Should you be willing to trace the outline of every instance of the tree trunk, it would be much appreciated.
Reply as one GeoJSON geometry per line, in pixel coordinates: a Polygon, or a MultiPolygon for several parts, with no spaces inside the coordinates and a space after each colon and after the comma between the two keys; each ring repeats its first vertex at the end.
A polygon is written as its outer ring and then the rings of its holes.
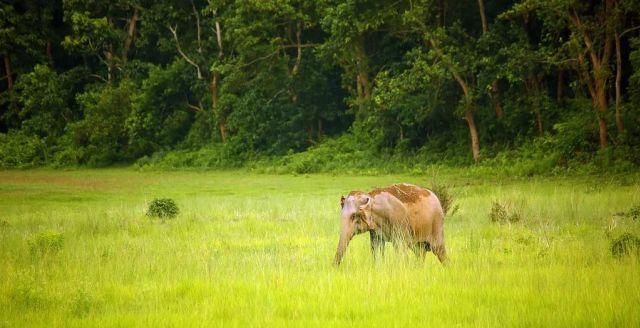
{"type": "Polygon", "coordinates": [[[358,97],[360,105],[360,110],[362,110],[364,102],[370,98],[371,91],[370,90],[370,84],[368,74],[368,65],[366,56],[364,36],[360,36],[357,40],[355,46],[356,72],[357,75],[356,78],[358,97]]]}
{"type": "MultiPolygon", "coordinates": [[[[604,32],[604,39],[598,49],[592,40],[588,29],[584,26],[577,12],[574,9],[570,17],[584,43],[585,51],[577,54],[578,58],[578,62],[581,66],[585,63],[584,54],[588,55],[591,65],[591,70],[587,72],[582,72],[578,68],[578,74],[584,74],[583,79],[589,90],[594,108],[598,119],[600,149],[606,149],[608,142],[608,135],[606,118],[607,110],[607,82],[609,75],[607,70],[615,36],[613,29],[609,24],[609,20],[604,19],[602,25],[595,27],[604,32]]],[[[612,13],[617,3],[613,0],[605,0],[603,14],[606,15],[612,13]]]]}
{"type": "Polygon", "coordinates": [[[113,73],[114,69],[112,47],[113,46],[109,45],[109,50],[105,52],[105,57],[107,69],[107,81],[110,85],[111,84],[113,80],[113,73]]]}
{"type": "Polygon", "coordinates": [[[4,58],[4,63],[8,86],[8,91],[11,92],[13,88],[14,83],[12,70],[11,68],[11,64],[10,55],[5,53],[4,58]]]}
{"type": "Polygon", "coordinates": [[[498,88],[498,84],[496,80],[494,80],[491,85],[491,97],[494,107],[495,114],[498,119],[502,119],[504,115],[504,114],[499,97],[498,88]]]}
{"type": "Polygon", "coordinates": [[[543,94],[539,91],[542,89],[542,77],[534,75],[530,75],[525,81],[526,94],[528,99],[527,103],[531,105],[533,109],[535,116],[535,123],[539,136],[544,136],[542,113],[541,115],[541,107],[540,98],[543,94]]]}
{"type": "Polygon", "coordinates": [[[483,33],[483,34],[487,33],[488,29],[488,28],[485,11],[483,0],[477,0],[480,14],[481,18],[481,22],[483,33]]]}
{"type": "MultiPolygon", "coordinates": [[[[498,119],[502,119],[504,115],[501,103],[499,97],[498,92],[498,84],[495,79],[491,84],[491,88],[489,94],[492,101],[494,107],[494,111],[498,119]]],[[[488,27],[485,10],[484,4],[484,0],[477,0],[481,21],[482,30],[484,34],[488,33],[488,27]]]]}
{"type": "Polygon", "coordinates": [[[622,61],[620,39],[620,34],[616,32],[615,37],[616,63],[616,68],[615,91],[615,120],[617,129],[619,134],[623,134],[625,129],[622,118],[621,109],[621,97],[622,65],[622,61]]]}
{"type": "Polygon", "coordinates": [[[473,114],[472,105],[467,103],[465,111],[465,119],[468,125],[470,135],[471,145],[471,149],[473,158],[476,163],[480,160],[480,149],[479,138],[478,133],[473,114]]]}
{"type": "Polygon", "coordinates": [[[560,69],[559,68],[557,75],[556,95],[556,101],[559,103],[562,99],[564,95],[563,96],[564,84],[564,71],[560,69]]]}
{"type": "Polygon", "coordinates": [[[220,75],[218,71],[214,71],[210,87],[211,96],[212,100],[212,111],[218,124],[218,128],[220,133],[221,142],[225,143],[227,138],[226,124],[225,122],[226,120],[219,107],[219,87],[220,75]]]}
{"type": "Polygon", "coordinates": [[[595,99],[593,99],[594,105],[598,119],[599,133],[599,140],[600,148],[603,149],[607,148],[608,140],[607,142],[608,135],[606,119],[607,103],[606,84],[606,80],[602,80],[601,78],[597,78],[595,82],[595,99]]]}
{"type": "Polygon", "coordinates": [[[137,8],[134,8],[134,11],[129,23],[129,24],[122,53],[122,62],[126,64],[128,59],[128,54],[131,47],[135,38],[136,28],[139,13],[137,8]]]}
{"type": "Polygon", "coordinates": [[[46,53],[48,61],[50,67],[53,67],[54,65],[52,50],[52,44],[51,40],[47,40],[46,47],[46,53]]]}
{"type": "MultiPolygon", "coordinates": [[[[221,78],[219,71],[214,71],[211,84],[212,104],[212,113],[217,121],[221,139],[222,143],[226,143],[227,138],[226,117],[222,111],[219,107],[219,86],[221,78]]],[[[218,60],[221,61],[224,59],[224,53],[222,39],[222,33],[219,21],[216,20],[215,23],[216,31],[216,39],[218,47],[218,60]]]]}
{"type": "MultiPolygon", "coordinates": [[[[293,80],[297,75],[301,64],[302,56],[302,48],[301,39],[302,29],[302,25],[299,21],[296,25],[296,30],[295,34],[296,40],[295,39],[296,45],[296,58],[293,66],[289,72],[289,76],[291,83],[293,80]]],[[[298,95],[292,83],[289,86],[289,93],[293,104],[298,104],[298,95]]]]}
{"type": "Polygon", "coordinates": [[[438,26],[440,27],[444,27],[446,24],[446,1],[444,0],[439,0],[438,3],[438,26]]]}
{"type": "Polygon", "coordinates": [[[539,136],[543,136],[544,135],[543,124],[542,116],[539,107],[536,107],[535,113],[536,115],[536,124],[539,136]]]}
{"type": "MultiPolygon", "coordinates": [[[[473,114],[473,99],[468,84],[463,77],[459,74],[454,65],[448,62],[445,62],[449,68],[450,72],[460,87],[463,93],[465,110],[465,119],[468,125],[471,142],[471,150],[474,161],[477,163],[480,158],[480,146],[477,127],[476,126],[473,114]]],[[[434,39],[432,38],[425,39],[440,57],[445,58],[442,52],[438,47],[434,39]]]]}
{"type": "Polygon", "coordinates": [[[467,123],[470,135],[472,157],[476,163],[480,160],[480,146],[478,132],[473,114],[473,105],[470,92],[469,87],[465,80],[456,72],[452,72],[455,80],[457,81],[463,92],[464,101],[465,105],[465,116],[464,118],[467,123]]]}

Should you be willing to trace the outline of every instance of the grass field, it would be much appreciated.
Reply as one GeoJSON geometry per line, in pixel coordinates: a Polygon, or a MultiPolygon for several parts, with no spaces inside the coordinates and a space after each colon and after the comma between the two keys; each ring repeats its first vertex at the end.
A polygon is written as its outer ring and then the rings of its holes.
{"type": "Polygon", "coordinates": [[[640,204],[640,176],[518,179],[467,175],[464,171],[428,172],[424,175],[362,177],[322,175],[301,176],[259,175],[242,172],[138,172],[126,169],[57,171],[0,171],[0,327],[42,326],[103,327],[150,326],[154,327],[263,326],[470,326],[573,326],[577,327],[640,326],[640,262],[635,255],[614,258],[610,252],[611,239],[627,231],[640,236],[640,220],[614,215],[640,204]],[[339,197],[351,190],[382,186],[394,182],[409,182],[427,186],[435,183],[451,185],[460,210],[445,219],[445,235],[451,262],[445,268],[430,254],[423,263],[410,252],[396,251],[389,244],[384,260],[373,263],[367,235],[355,236],[339,269],[332,266],[339,230],[339,197]],[[173,197],[182,211],[176,219],[164,222],[145,217],[146,204],[155,197],[173,197]],[[519,222],[499,224],[488,219],[494,200],[507,205],[522,218],[519,222]]]}

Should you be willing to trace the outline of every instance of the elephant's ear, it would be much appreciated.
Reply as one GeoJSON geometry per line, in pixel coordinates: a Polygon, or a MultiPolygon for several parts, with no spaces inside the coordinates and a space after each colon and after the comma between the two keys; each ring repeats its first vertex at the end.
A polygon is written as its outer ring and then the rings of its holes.
{"type": "Polygon", "coordinates": [[[342,196],[341,197],[340,204],[342,209],[344,206],[345,198],[346,197],[342,196]]]}
{"type": "Polygon", "coordinates": [[[364,196],[366,197],[361,200],[361,204],[359,208],[362,212],[363,211],[367,208],[366,207],[370,205],[371,201],[371,197],[369,196],[364,196]]]}

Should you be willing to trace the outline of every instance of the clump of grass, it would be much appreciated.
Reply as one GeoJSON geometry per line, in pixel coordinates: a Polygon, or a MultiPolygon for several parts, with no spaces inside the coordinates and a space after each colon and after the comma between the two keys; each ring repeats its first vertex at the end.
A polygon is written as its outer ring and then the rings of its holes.
{"type": "Polygon", "coordinates": [[[505,202],[493,201],[491,210],[489,214],[490,220],[495,223],[515,223],[521,221],[522,217],[521,215],[514,207],[511,202],[505,202]]]}
{"type": "Polygon", "coordinates": [[[440,201],[445,215],[454,215],[458,211],[459,207],[458,205],[454,205],[455,198],[451,191],[451,187],[447,185],[443,184],[435,184],[429,189],[436,194],[440,201]]]}
{"type": "Polygon", "coordinates": [[[179,209],[174,200],[169,198],[156,198],[150,202],[147,210],[146,215],[150,217],[155,217],[163,219],[172,219],[176,217],[179,213],[179,209]]]}
{"type": "Polygon", "coordinates": [[[616,214],[616,215],[628,218],[630,218],[635,221],[636,220],[640,219],[640,204],[638,204],[634,206],[628,211],[626,212],[621,212],[616,214]]]}
{"type": "Polygon", "coordinates": [[[15,288],[9,297],[12,302],[24,308],[30,309],[41,310],[47,307],[50,303],[49,299],[46,296],[42,288],[30,284],[26,285],[22,285],[22,284],[15,287],[15,288]]]}
{"type": "Polygon", "coordinates": [[[64,242],[64,236],[62,232],[51,230],[38,233],[31,237],[28,241],[30,253],[33,255],[40,255],[55,254],[62,250],[64,242]]]}
{"type": "Polygon", "coordinates": [[[3,229],[11,227],[11,225],[5,220],[0,219],[0,229],[3,229]]]}
{"type": "Polygon", "coordinates": [[[629,255],[635,252],[636,254],[640,256],[640,238],[639,238],[633,234],[626,232],[617,238],[612,240],[610,249],[614,257],[620,258],[624,256],[629,255]]]}
{"type": "Polygon", "coordinates": [[[85,317],[91,312],[95,305],[95,301],[93,297],[87,292],[83,290],[80,290],[75,297],[71,300],[70,307],[71,313],[75,316],[80,318],[85,317]]]}

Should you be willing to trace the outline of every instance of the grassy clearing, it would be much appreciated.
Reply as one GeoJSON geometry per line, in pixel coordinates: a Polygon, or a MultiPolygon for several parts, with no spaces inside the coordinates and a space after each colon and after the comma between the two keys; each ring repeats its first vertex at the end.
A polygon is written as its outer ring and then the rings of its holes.
{"type": "Polygon", "coordinates": [[[137,172],[123,169],[61,171],[0,171],[0,326],[243,326],[404,326],[425,324],[479,326],[640,326],[640,263],[634,255],[617,259],[611,255],[610,240],[628,231],[640,236],[640,221],[614,215],[640,204],[640,175],[611,178],[540,178],[525,180],[464,176],[464,172],[432,172],[424,176],[389,176],[363,177],[320,175],[304,176],[258,175],[241,172],[137,172]],[[386,258],[373,264],[366,235],[355,237],[340,268],[330,266],[338,239],[339,196],[353,189],[366,189],[399,181],[428,185],[436,183],[453,185],[459,210],[446,220],[446,237],[452,264],[444,269],[431,254],[422,264],[411,253],[397,252],[388,244],[386,258]],[[161,196],[175,199],[181,211],[175,220],[151,220],[145,216],[146,203],[161,196]],[[506,202],[521,216],[519,222],[498,224],[488,219],[493,202],[506,202]]]}

